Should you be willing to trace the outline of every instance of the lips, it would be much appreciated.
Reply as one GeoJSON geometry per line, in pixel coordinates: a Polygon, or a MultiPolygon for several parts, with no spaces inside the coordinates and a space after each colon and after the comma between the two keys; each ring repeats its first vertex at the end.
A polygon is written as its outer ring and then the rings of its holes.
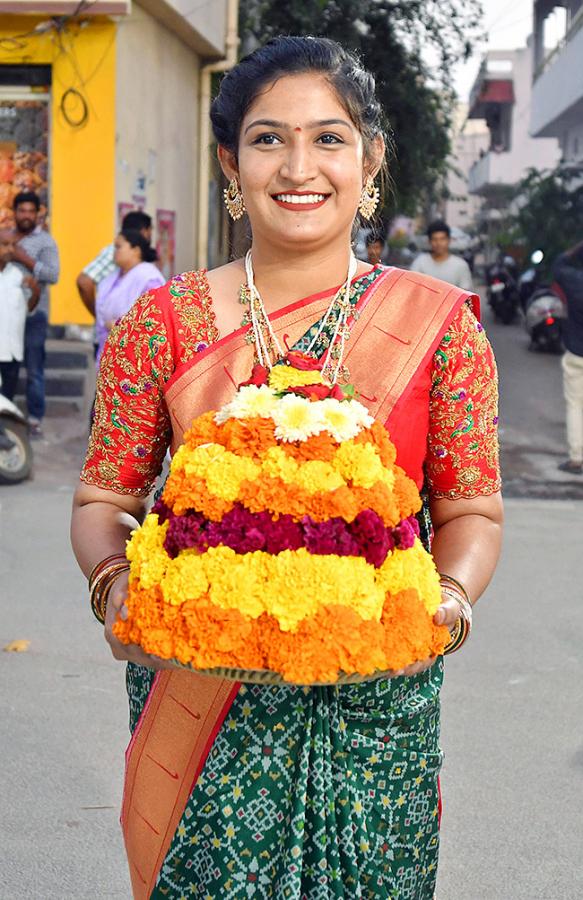
{"type": "Polygon", "coordinates": [[[289,192],[283,193],[284,192],[272,195],[273,199],[280,207],[294,211],[307,211],[317,209],[323,206],[330,195],[321,193],[311,192],[289,192]]]}

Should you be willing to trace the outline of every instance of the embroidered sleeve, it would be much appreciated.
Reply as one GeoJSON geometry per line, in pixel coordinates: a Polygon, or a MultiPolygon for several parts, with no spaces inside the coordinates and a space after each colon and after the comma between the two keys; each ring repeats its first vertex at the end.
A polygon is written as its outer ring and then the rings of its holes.
{"type": "Polygon", "coordinates": [[[492,349],[483,328],[465,303],[441,343],[434,357],[430,406],[430,423],[426,464],[426,473],[430,494],[434,498],[460,499],[492,494],[500,489],[499,453],[497,428],[498,420],[498,392],[497,371],[492,349]]]}
{"type": "Polygon", "coordinates": [[[164,386],[177,367],[218,338],[205,272],[190,272],[176,277],[162,287],[141,296],[110,333],[101,359],[97,387],[94,422],[81,479],[87,483],[120,493],[147,496],[162,468],[164,457],[171,440],[170,418],[164,397],[164,386]]]}

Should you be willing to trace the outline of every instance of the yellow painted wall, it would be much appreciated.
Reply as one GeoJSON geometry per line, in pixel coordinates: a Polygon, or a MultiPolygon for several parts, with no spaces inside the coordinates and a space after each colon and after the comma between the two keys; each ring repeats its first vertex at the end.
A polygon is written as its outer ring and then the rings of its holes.
{"type": "MultiPolygon", "coordinates": [[[[59,247],[61,262],[60,282],[51,290],[51,322],[56,323],[89,323],[94,320],[85,310],[77,294],[75,280],[78,273],[114,235],[115,213],[116,25],[105,18],[90,19],[84,28],[74,24],[63,34],[60,47],[53,33],[23,39],[25,46],[7,50],[5,42],[0,49],[0,64],[52,64],[52,77],[49,203],[50,231],[59,247]],[[75,87],[83,93],[89,105],[89,118],[83,127],[73,128],[65,121],[59,108],[63,92],[70,87],[75,87]]],[[[3,38],[28,32],[44,19],[39,17],[0,15],[0,32],[3,38]]]]}

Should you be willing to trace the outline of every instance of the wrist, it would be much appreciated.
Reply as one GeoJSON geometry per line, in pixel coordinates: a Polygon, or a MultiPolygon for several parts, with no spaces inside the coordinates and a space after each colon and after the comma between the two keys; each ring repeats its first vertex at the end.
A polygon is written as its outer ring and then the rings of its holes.
{"type": "Polygon", "coordinates": [[[449,600],[457,601],[459,612],[458,616],[450,632],[451,638],[444,650],[444,655],[448,655],[460,649],[470,635],[472,624],[472,605],[467,591],[463,585],[451,576],[444,574],[440,574],[440,584],[442,596],[449,600]]]}
{"type": "Polygon", "coordinates": [[[91,608],[95,616],[101,624],[104,624],[107,610],[107,604],[110,592],[119,576],[129,571],[129,564],[124,554],[114,554],[97,563],[90,574],[88,582],[91,608]]]}

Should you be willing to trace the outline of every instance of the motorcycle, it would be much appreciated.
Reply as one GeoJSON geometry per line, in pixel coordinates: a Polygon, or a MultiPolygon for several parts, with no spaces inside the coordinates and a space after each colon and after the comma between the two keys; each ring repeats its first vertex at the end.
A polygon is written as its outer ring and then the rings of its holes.
{"type": "Polygon", "coordinates": [[[32,469],[33,456],[29,438],[27,421],[16,405],[0,393],[0,484],[10,485],[19,483],[29,477],[32,469]]]}
{"type": "Polygon", "coordinates": [[[561,353],[563,349],[562,336],[563,321],[566,317],[566,302],[561,290],[556,284],[543,284],[539,276],[539,267],[544,258],[542,250],[536,250],[531,257],[532,267],[526,270],[520,280],[519,288],[520,300],[525,316],[525,327],[531,339],[529,350],[556,353],[561,353]]]}
{"type": "Polygon", "coordinates": [[[500,256],[497,262],[491,265],[487,271],[487,299],[495,317],[504,324],[511,324],[514,320],[517,312],[519,301],[519,295],[516,276],[516,264],[512,257],[506,256],[500,256]]]}

